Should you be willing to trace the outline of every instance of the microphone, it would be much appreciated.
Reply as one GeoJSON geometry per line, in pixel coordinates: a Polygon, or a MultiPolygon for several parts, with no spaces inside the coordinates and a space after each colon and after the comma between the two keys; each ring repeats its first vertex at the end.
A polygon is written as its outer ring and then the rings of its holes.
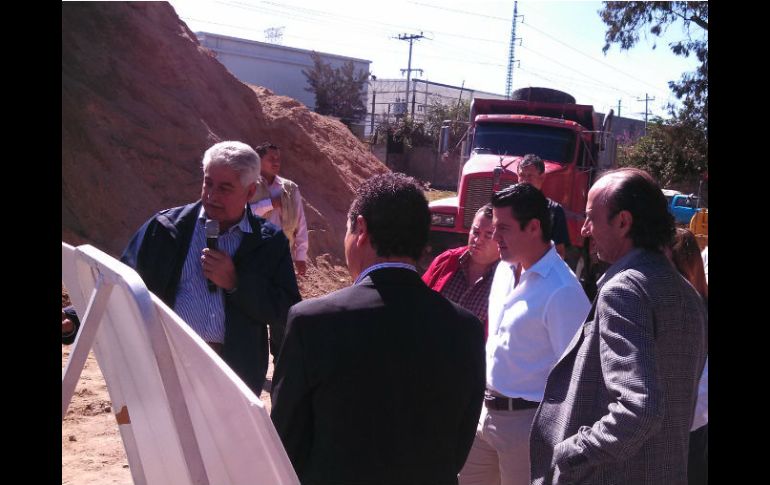
{"type": "MultiPolygon", "coordinates": [[[[205,231],[207,248],[215,251],[218,247],[219,223],[217,220],[207,219],[205,222],[205,231]]],[[[208,288],[210,292],[217,292],[217,285],[213,282],[211,280],[207,280],[208,288]]]]}

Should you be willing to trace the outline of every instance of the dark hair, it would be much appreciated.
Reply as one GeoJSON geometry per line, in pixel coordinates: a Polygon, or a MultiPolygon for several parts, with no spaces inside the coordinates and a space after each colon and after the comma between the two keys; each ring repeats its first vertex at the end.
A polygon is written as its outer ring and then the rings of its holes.
{"type": "Polygon", "coordinates": [[[255,149],[255,150],[261,158],[262,157],[266,154],[269,149],[278,150],[279,150],[279,147],[275,145],[270,142],[263,142],[262,144],[258,145],[255,149]]]}
{"type": "Polygon", "coordinates": [[[702,257],[696,238],[690,230],[682,228],[677,228],[671,249],[671,258],[675,266],[682,275],[688,280],[706,302],[708,299],[708,289],[702,257]]]}
{"type": "Polygon", "coordinates": [[[543,193],[538,189],[530,184],[524,183],[515,184],[495,193],[492,197],[492,206],[496,208],[510,207],[514,218],[519,221],[520,227],[522,231],[531,219],[539,219],[542,232],[542,241],[547,242],[551,241],[552,227],[550,213],[547,200],[543,193]]]}
{"type": "Polygon", "coordinates": [[[427,201],[418,180],[401,173],[386,173],[369,178],[356,191],[356,195],[347,214],[352,232],[356,229],[356,219],[359,215],[363,216],[370,234],[372,245],[379,257],[405,256],[419,260],[427,243],[430,223],[430,214],[427,201]]]}
{"type": "Polygon", "coordinates": [[[601,176],[599,180],[609,176],[613,178],[604,194],[604,202],[607,207],[608,221],[624,209],[632,214],[632,223],[629,234],[634,247],[657,251],[671,243],[674,236],[675,229],[674,218],[668,211],[666,200],[659,186],[652,176],[645,171],[635,168],[627,167],[610,171],[601,176]]]}
{"type": "Polygon", "coordinates": [[[484,217],[491,219],[493,217],[492,208],[492,203],[488,203],[479,208],[474,216],[479,214],[483,212],[484,217]]]}
{"type": "Polygon", "coordinates": [[[531,165],[535,167],[539,173],[539,174],[543,174],[545,171],[545,167],[544,163],[541,158],[534,154],[526,154],[518,165],[517,170],[524,168],[531,165]]]}

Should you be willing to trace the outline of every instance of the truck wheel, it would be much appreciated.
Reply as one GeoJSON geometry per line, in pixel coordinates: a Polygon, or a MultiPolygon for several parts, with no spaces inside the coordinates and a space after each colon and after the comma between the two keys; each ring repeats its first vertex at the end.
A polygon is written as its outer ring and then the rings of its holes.
{"type": "Polygon", "coordinates": [[[519,100],[539,102],[575,104],[576,102],[575,98],[569,94],[565,92],[549,88],[537,87],[527,87],[518,89],[512,93],[511,98],[513,100],[519,100]]]}

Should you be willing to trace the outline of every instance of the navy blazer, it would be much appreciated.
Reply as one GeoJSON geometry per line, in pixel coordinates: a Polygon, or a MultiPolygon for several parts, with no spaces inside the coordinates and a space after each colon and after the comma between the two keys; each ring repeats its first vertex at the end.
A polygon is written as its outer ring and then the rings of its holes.
{"type": "Polygon", "coordinates": [[[285,342],[274,373],[272,420],[302,484],[454,484],[471,448],[481,409],[485,384],[485,368],[483,327],[475,316],[427,287],[416,272],[399,268],[384,268],[373,271],[358,284],[296,305],[290,310],[285,342]]]}
{"type": "MultiPolygon", "coordinates": [[[[256,395],[260,395],[267,370],[269,349],[275,357],[280,349],[289,307],[301,299],[297,285],[287,239],[277,227],[246,210],[253,232],[244,234],[243,240],[233,257],[238,279],[238,288],[232,295],[225,295],[225,337],[222,358],[256,395]],[[267,324],[271,326],[271,341],[268,347],[267,324]]],[[[121,257],[121,261],[136,270],[148,288],[170,307],[174,307],[177,289],[192,237],[193,229],[201,208],[201,201],[191,204],[161,211],[148,220],[135,234],[121,257]]]]}

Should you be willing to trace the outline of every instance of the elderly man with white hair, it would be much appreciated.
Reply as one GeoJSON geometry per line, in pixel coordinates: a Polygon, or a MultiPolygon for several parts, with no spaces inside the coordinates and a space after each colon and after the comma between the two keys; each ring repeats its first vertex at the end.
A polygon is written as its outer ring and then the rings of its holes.
{"type": "Polygon", "coordinates": [[[205,152],[202,162],[203,180],[200,200],[186,205],[160,211],[149,219],[132,238],[121,259],[126,264],[136,269],[150,291],[157,295],[197,332],[225,361],[257,396],[262,391],[268,365],[268,348],[275,356],[280,346],[289,307],[300,300],[287,238],[277,227],[247,210],[249,199],[254,195],[260,170],[260,157],[249,145],[236,141],[224,141],[214,145],[205,152]],[[207,247],[207,231],[218,226],[218,230],[208,237],[218,236],[216,249],[207,247]],[[268,345],[267,325],[271,326],[271,341],[268,345]]]}

